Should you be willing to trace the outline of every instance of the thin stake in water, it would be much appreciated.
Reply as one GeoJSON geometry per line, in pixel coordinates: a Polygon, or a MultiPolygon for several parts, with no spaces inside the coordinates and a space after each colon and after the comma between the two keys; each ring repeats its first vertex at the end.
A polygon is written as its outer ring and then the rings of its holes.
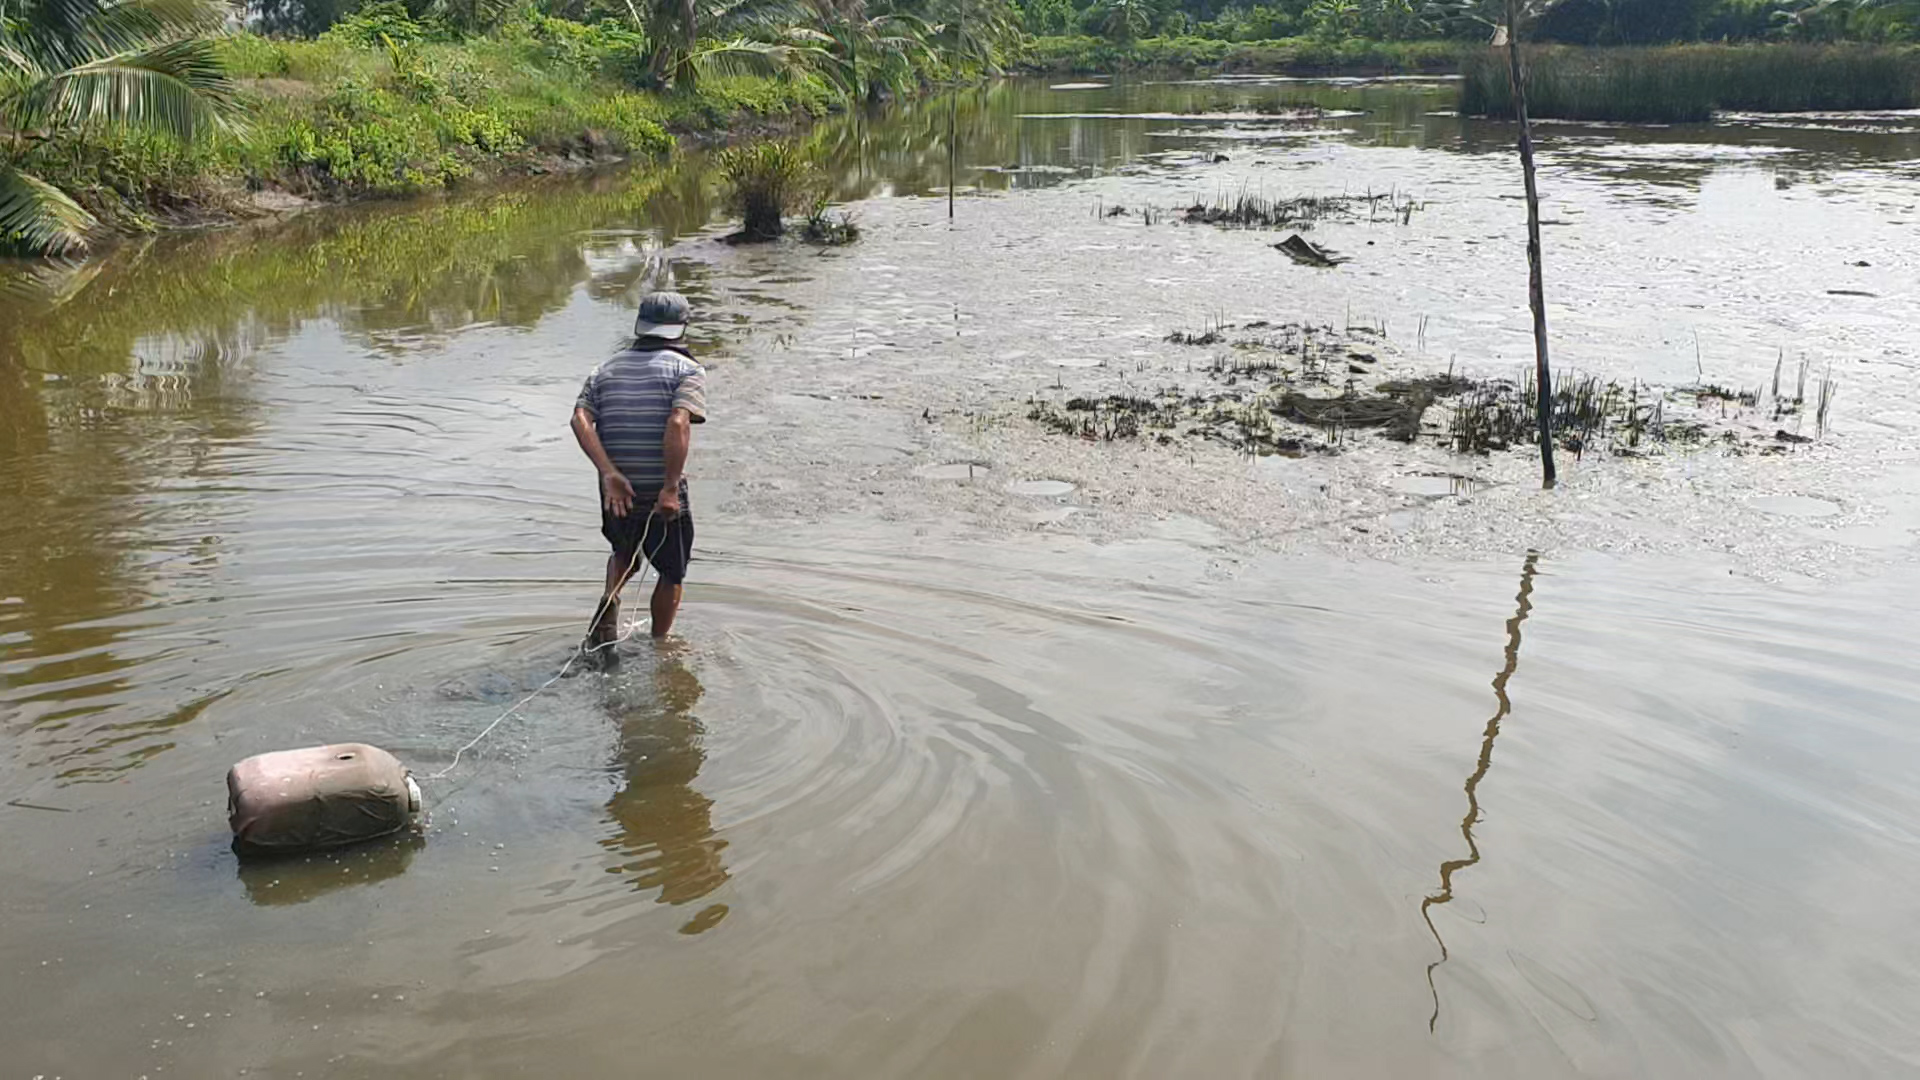
{"type": "Polygon", "coordinates": [[[957,182],[957,98],[958,88],[956,84],[950,95],[948,143],[949,147],[949,163],[948,201],[949,221],[953,220],[955,215],[955,190],[957,182]]]}
{"type": "MultiPolygon", "coordinates": [[[[1519,130],[1519,149],[1523,170],[1528,219],[1528,251],[1530,271],[1529,299],[1532,312],[1536,351],[1537,383],[1541,388],[1551,388],[1547,323],[1543,281],[1541,223],[1533,143],[1526,99],[1526,79],[1518,43],[1520,7],[1519,0],[1506,0],[1507,25],[1506,32],[1510,78],[1519,130]]],[[[1536,398],[1536,412],[1543,466],[1543,487],[1552,489],[1557,482],[1552,443],[1550,394],[1542,392],[1536,398]]]]}

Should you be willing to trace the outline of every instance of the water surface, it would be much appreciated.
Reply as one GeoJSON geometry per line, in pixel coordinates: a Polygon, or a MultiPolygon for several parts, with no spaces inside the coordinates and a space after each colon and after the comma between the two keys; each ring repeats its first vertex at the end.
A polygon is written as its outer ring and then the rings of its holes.
{"type": "Polygon", "coordinates": [[[1530,357],[1508,129],[1453,118],[1446,84],[1232,80],[1066,90],[1023,82],[824,124],[815,136],[866,235],[854,248],[733,247],[700,159],[126,246],[0,314],[0,781],[10,870],[0,881],[0,1043],[21,1075],[1375,1076],[1900,1075],[1919,1065],[1920,945],[1902,899],[1920,873],[1919,714],[1915,346],[1920,137],[1913,116],[1738,118],[1694,128],[1551,127],[1543,140],[1556,342],[1563,365],[1620,380],[1764,386],[1782,355],[1842,381],[1833,432],[1784,456],[1692,452],[1571,462],[1561,491],[1541,494],[1524,453],[1480,459],[1356,438],[1331,455],[1247,460],[1214,445],[1084,444],[1025,421],[1035,395],[1112,392],[1182,377],[1209,354],[1165,343],[1168,331],[1250,319],[1386,326],[1392,366],[1506,374],[1530,357]],[[701,543],[680,643],[556,683],[428,790],[424,836],[314,858],[243,866],[226,847],[222,772],[243,755],[325,740],[373,741],[426,773],[561,666],[590,613],[600,557],[589,472],[563,426],[581,377],[620,341],[640,289],[669,279],[695,299],[715,407],[693,459],[701,543]],[[1140,213],[1248,190],[1276,194],[1411,192],[1428,206],[1409,220],[1325,223],[1314,238],[1353,258],[1336,272],[1293,266],[1263,233],[1142,224],[1140,213]],[[962,135],[955,219],[945,200],[948,120],[962,135]]]}

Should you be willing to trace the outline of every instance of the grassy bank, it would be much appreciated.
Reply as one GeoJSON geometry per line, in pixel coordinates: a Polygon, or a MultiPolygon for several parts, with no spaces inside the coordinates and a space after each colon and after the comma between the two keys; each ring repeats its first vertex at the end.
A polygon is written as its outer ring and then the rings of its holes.
{"type": "Polygon", "coordinates": [[[1255,42],[1235,42],[1189,37],[1145,38],[1124,44],[1099,38],[1069,36],[1032,38],[1022,49],[1016,66],[1023,71],[1056,74],[1085,74],[1147,69],[1210,70],[1231,73],[1263,73],[1309,75],[1345,73],[1413,74],[1454,72],[1467,54],[1484,51],[1477,46],[1455,41],[1377,41],[1353,39],[1296,38],[1255,42]]]}
{"type": "MultiPolygon", "coordinates": [[[[1657,48],[1532,48],[1527,53],[1529,112],[1544,118],[1665,123],[1704,122],[1721,110],[1773,112],[1920,108],[1920,49],[1858,46],[1736,46],[1688,45],[1657,48]]],[[[1462,64],[1461,112],[1471,115],[1510,117],[1513,113],[1505,52],[1476,48],[1462,64]]]]}
{"type": "Polygon", "coordinates": [[[315,40],[273,40],[245,33],[219,38],[218,54],[238,86],[240,122],[191,142],[149,130],[94,131],[39,143],[18,157],[19,165],[68,191],[114,230],[137,231],[168,222],[243,214],[272,203],[275,192],[322,200],[420,193],[491,175],[548,172],[596,160],[664,154],[674,147],[675,133],[700,133],[824,112],[834,97],[826,85],[808,74],[782,79],[741,76],[703,80],[692,90],[669,92],[638,89],[645,63],[640,37],[610,24],[594,27],[533,15],[479,38],[435,41],[428,28],[405,20],[350,20],[315,40]]]}

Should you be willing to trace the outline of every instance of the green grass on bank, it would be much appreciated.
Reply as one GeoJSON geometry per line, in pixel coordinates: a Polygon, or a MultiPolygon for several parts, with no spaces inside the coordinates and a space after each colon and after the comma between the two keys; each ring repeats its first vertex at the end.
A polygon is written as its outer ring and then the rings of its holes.
{"type": "MultiPolygon", "coordinates": [[[[1789,112],[1920,108],[1920,49],[1859,46],[1740,46],[1688,45],[1656,48],[1528,48],[1526,55],[1529,114],[1539,118],[1658,123],[1705,122],[1717,111],[1789,112]]],[[[1462,66],[1461,111],[1469,115],[1512,117],[1513,111],[1506,53],[1484,48],[1474,50],[1462,66]]]]}
{"type": "Polygon", "coordinates": [[[633,33],[535,16],[482,38],[439,42],[406,26],[370,29],[351,20],[316,40],[273,40],[242,32],[219,40],[220,54],[241,89],[240,124],[191,143],[157,133],[90,131],[82,138],[48,140],[21,157],[20,165],[72,193],[114,227],[137,229],[163,215],[228,210],[256,189],[275,188],[323,199],[427,192],[487,173],[543,171],[560,160],[662,154],[673,149],[673,132],[719,131],[744,119],[824,113],[834,95],[812,76],[782,79],[741,76],[703,81],[693,92],[658,92],[637,87],[644,73],[643,42],[633,33]]]}
{"type": "Polygon", "coordinates": [[[1149,69],[1208,69],[1226,72],[1289,74],[1375,73],[1413,74],[1457,71],[1464,57],[1483,47],[1458,41],[1376,41],[1357,39],[1330,40],[1306,37],[1258,42],[1235,42],[1190,37],[1146,38],[1123,44],[1095,37],[1039,37],[1028,42],[1019,55],[1018,66],[1024,70],[1049,73],[1097,73],[1149,69]]]}

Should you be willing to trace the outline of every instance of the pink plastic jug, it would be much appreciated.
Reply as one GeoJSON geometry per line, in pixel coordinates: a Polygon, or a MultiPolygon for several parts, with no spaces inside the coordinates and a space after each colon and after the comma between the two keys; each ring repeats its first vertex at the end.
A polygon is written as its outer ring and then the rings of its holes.
{"type": "Polygon", "coordinates": [[[230,824],[237,842],[244,848],[259,851],[291,851],[336,846],[390,834],[408,826],[420,809],[420,792],[407,769],[389,752],[363,744],[339,744],[255,755],[233,766],[227,776],[230,824]]]}

